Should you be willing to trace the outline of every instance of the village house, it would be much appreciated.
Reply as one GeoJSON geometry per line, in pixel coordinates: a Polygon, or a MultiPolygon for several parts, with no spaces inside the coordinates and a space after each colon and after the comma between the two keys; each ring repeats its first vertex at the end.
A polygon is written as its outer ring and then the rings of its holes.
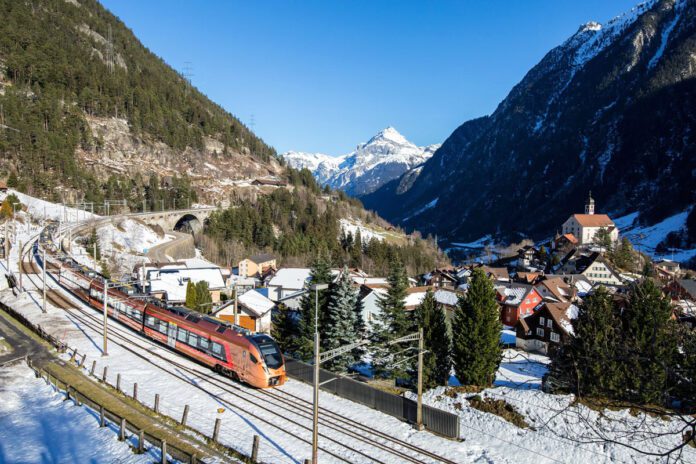
{"type": "Polygon", "coordinates": [[[226,287],[221,268],[214,264],[198,258],[194,258],[168,263],[150,263],[137,265],[134,270],[134,277],[140,281],[144,292],[163,300],[172,305],[183,305],[186,300],[186,292],[189,281],[194,284],[203,281],[207,283],[211,298],[213,303],[219,303],[221,293],[226,287]]]}
{"type": "Polygon", "coordinates": [[[577,240],[579,245],[586,245],[594,243],[596,234],[602,229],[606,229],[609,233],[612,242],[618,241],[618,229],[613,221],[605,214],[595,214],[595,203],[590,194],[585,209],[585,214],[574,214],[568,218],[562,227],[562,234],[572,234],[577,240]]]}
{"type": "Polygon", "coordinates": [[[501,321],[504,325],[512,327],[521,319],[533,313],[535,307],[542,303],[542,298],[532,285],[516,283],[498,282],[495,284],[496,298],[501,307],[501,321]]]}
{"type": "Polygon", "coordinates": [[[567,253],[571,249],[578,245],[578,240],[573,233],[565,233],[561,235],[557,233],[557,234],[553,241],[552,245],[554,250],[563,251],[567,253]]]}
{"type": "Polygon", "coordinates": [[[656,273],[659,278],[666,281],[673,280],[677,278],[681,275],[680,263],[669,260],[664,259],[654,263],[654,268],[656,273]]]}
{"type": "Polygon", "coordinates": [[[271,269],[276,269],[276,258],[271,254],[259,254],[243,260],[238,263],[238,275],[245,278],[252,277],[257,277],[261,278],[264,273],[271,269]]]}
{"type": "Polygon", "coordinates": [[[459,281],[454,270],[436,269],[435,270],[423,276],[423,284],[426,286],[430,286],[440,288],[456,289],[459,283],[459,281]]]}
{"type": "Polygon", "coordinates": [[[482,266],[482,269],[484,272],[491,280],[499,282],[510,282],[511,280],[507,267],[498,267],[482,266]]]}
{"type": "Polygon", "coordinates": [[[288,183],[280,179],[268,178],[258,178],[252,181],[252,185],[257,186],[263,186],[282,187],[286,187],[288,183]]]}
{"type": "Polygon", "coordinates": [[[280,268],[268,283],[268,298],[277,303],[282,302],[289,297],[294,297],[303,293],[310,280],[311,269],[307,268],[280,268]]]}
{"type": "Polygon", "coordinates": [[[8,191],[8,187],[5,181],[1,181],[0,179],[0,193],[5,193],[8,191]]]}
{"type": "MultiPolygon", "coordinates": [[[[275,303],[257,291],[255,290],[249,290],[239,296],[237,301],[238,325],[253,332],[257,332],[270,333],[271,327],[272,311],[275,307],[275,303]]],[[[216,317],[234,323],[234,300],[229,300],[220,307],[215,314],[216,317]]]]}
{"type": "Polygon", "coordinates": [[[513,281],[533,285],[544,279],[543,273],[539,272],[517,272],[514,276],[513,281]]]}
{"type": "Polygon", "coordinates": [[[536,290],[540,294],[544,301],[563,303],[575,301],[577,295],[577,291],[574,286],[566,282],[560,277],[553,277],[542,280],[535,285],[536,290]]]}
{"type": "Polygon", "coordinates": [[[388,290],[388,285],[380,284],[364,284],[360,286],[358,298],[359,298],[362,304],[362,311],[363,319],[369,331],[370,327],[370,324],[375,321],[376,315],[379,313],[380,309],[378,305],[380,299],[386,295],[388,290]]]}
{"type": "Polygon", "coordinates": [[[600,284],[614,286],[618,286],[623,284],[623,280],[619,275],[607,261],[599,252],[593,252],[587,255],[574,256],[565,263],[562,267],[562,272],[581,275],[587,278],[593,285],[600,284]]]}
{"type": "Polygon", "coordinates": [[[578,307],[571,303],[556,303],[546,302],[536,312],[519,320],[515,327],[516,335],[516,347],[525,351],[536,352],[547,354],[552,354],[563,344],[567,343],[573,334],[572,320],[576,319],[578,315],[578,307]]]}
{"type": "Polygon", "coordinates": [[[446,319],[451,320],[455,311],[459,297],[463,295],[463,293],[447,288],[440,288],[429,286],[422,286],[407,289],[407,294],[404,302],[406,311],[413,310],[422,303],[426,295],[427,291],[432,291],[435,299],[445,312],[446,319]]]}
{"type": "Polygon", "coordinates": [[[678,279],[667,284],[664,289],[665,293],[669,295],[674,300],[686,300],[696,302],[696,280],[688,279],[678,279]]]}

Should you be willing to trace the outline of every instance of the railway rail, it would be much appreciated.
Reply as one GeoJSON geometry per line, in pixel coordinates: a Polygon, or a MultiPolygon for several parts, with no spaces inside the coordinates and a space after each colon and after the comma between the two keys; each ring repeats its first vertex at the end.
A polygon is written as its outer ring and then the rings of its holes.
{"type": "MultiPolygon", "coordinates": [[[[212,393],[182,374],[194,375],[221,390],[215,396],[217,400],[231,408],[239,407],[221,395],[230,394],[239,399],[253,402],[259,410],[269,413],[273,418],[264,417],[260,414],[245,410],[246,414],[305,443],[311,444],[311,440],[289,430],[278,423],[278,419],[299,428],[311,432],[312,402],[281,389],[277,391],[253,390],[224,377],[191,367],[177,360],[181,357],[177,355],[168,356],[149,350],[153,347],[161,345],[157,342],[141,336],[128,327],[112,324],[109,339],[130,353],[207,394],[212,393]],[[155,356],[173,369],[167,369],[147,356],[155,356]]],[[[319,432],[322,439],[333,444],[330,450],[322,445],[321,451],[343,462],[354,462],[337,453],[336,447],[343,449],[350,455],[363,457],[372,462],[386,462],[375,456],[375,451],[388,454],[404,462],[441,462],[447,464],[455,464],[451,460],[353,420],[328,409],[321,408],[320,423],[324,430],[329,429],[360,444],[353,446],[346,444],[345,440],[319,432]]],[[[82,324],[99,333],[101,329],[101,320],[94,310],[85,310],[81,304],[76,304],[59,292],[52,289],[47,294],[48,299],[55,305],[65,311],[82,324]]],[[[26,250],[30,255],[30,262],[21,261],[24,269],[32,271],[26,273],[27,277],[37,289],[42,289],[40,260],[37,241],[26,250]]],[[[70,290],[61,288],[74,298],[82,299],[70,290]]],[[[48,269],[52,280],[57,283],[48,269]]],[[[389,458],[388,463],[395,462],[389,458]]]]}

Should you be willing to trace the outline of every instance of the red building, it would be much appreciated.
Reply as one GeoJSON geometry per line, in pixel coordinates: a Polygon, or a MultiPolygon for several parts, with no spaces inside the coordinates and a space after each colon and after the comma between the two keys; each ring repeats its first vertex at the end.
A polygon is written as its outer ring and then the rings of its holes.
{"type": "Polygon", "coordinates": [[[507,326],[514,327],[520,319],[533,313],[535,308],[541,304],[542,298],[532,285],[518,283],[500,283],[495,286],[496,292],[496,297],[501,307],[501,322],[507,326]]]}

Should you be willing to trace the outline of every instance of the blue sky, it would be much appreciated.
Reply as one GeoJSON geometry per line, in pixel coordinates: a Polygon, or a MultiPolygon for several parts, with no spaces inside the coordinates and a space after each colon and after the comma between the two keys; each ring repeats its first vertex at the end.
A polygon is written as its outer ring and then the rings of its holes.
{"type": "Polygon", "coordinates": [[[180,72],[190,63],[193,84],[248,125],[254,120],[254,131],[281,152],[289,150],[316,151],[334,155],[344,154],[390,124],[419,146],[443,141],[455,128],[468,119],[491,113],[508,92],[545,53],[574,33],[580,25],[591,20],[604,22],[634,6],[638,0],[551,0],[325,1],[102,0],[105,6],[124,21],[148,48],[180,72]]]}

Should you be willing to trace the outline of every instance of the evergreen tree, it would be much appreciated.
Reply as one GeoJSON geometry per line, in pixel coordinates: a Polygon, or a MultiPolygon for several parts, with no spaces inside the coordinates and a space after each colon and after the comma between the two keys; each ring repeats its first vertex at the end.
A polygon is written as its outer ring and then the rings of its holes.
{"type": "Polygon", "coordinates": [[[201,280],[195,284],[196,304],[195,310],[206,314],[211,312],[212,308],[211,304],[212,302],[212,298],[210,294],[208,282],[203,280],[201,280]]]}
{"type": "Polygon", "coordinates": [[[360,229],[358,228],[355,235],[353,242],[350,249],[350,260],[351,266],[360,267],[362,259],[363,251],[362,239],[360,229]]]}
{"type": "MultiPolygon", "coordinates": [[[[316,297],[316,292],[309,290],[302,298],[300,306],[299,341],[298,352],[302,359],[308,360],[312,358],[314,350],[315,317],[316,297]]],[[[312,266],[310,274],[310,284],[330,284],[331,280],[331,274],[330,263],[325,252],[320,252],[317,256],[312,266]]],[[[323,321],[325,317],[329,294],[329,289],[318,291],[319,325],[320,339],[322,333],[323,321]]]]}
{"type": "Polygon", "coordinates": [[[448,330],[444,310],[436,301],[434,293],[429,290],[423,301],[415,310],[416,321],[419,327],[423,328],[424,342],[424,347],[427,352],[423,357],[423,387],[429,389],[441,385],[446,385],[449,379],[452,364],[451,359],[451,340],[448,330]]]}
{"type": "Polygon", "coordinates": [[[672,387],[668,382],[670,367],[676,365],[677,349],[676,340],[670,324],[672,309],[669,299],[663,295],[660,289],[652,279],[645,279],[631,287],[627,307],[621,312],[622,328],[622,339],[620,345],[622,356],[621,363],[625,377],[623,390],[627,399],[640,403],[661,403],[669,394],[672,387]]]}
{"type": "Polygon", "coordinates": [[[298,327],[289,309],[284,304],[280,303],[277,308],[273,313],[272,318],[272,322],[271,335],[285,353],[293,353],[296,351],[298,344],[298,327]]]}
{"type": "Polygon", "coordinates": [[[579,396],[605,395],[614,397],[623,389],[621,375],[621,363],[617,355],[620,343],[617,312],[611,296],[604,287],[600,287],[579,306],[578,317],[572,322],[574,335],[572,336],[568,345],[564,346],[554,355],[546,382],[551,389],[572,392],[579,396]]]}
{"type": "Polygon", "coordinates": [[[593,238],[594,243],[603,248],[605,252],[611,252],[613,243],[611,237],[610,231],[606,228],[602,227],[596,233],[593,238]]]}
{"type": "Polygon", "coordinates": [[[395,256],[392,260],[389,274],[387,279],[389,287],[387,294],[381,297],[378,303],[379,311],[373,323],[371,341],[374,375],[384,376],[391,366],[402,363],[391,371],[392,377],[399,377],[405,374],[408,366],[403,365],[404,360],[409,354],[399,353],[405,349],[401,344],[385,345],[390,340],[395,339],[414,331],[415,326],[412,314],[407,314],[405,307],[405,299],[407,294],[408,282],[404,267],[399,258],[395,256]]]}
{"type": "Polygon", "coordinates": [[[187,283],[185,302],[185,306],[190,309],[196,310],[198,305],[197,294],[196,288],[194,283],[190,279],[187,283]]]}
{"type": "MultiPolygon", "coordinates": [[[[352,284],[352,280],[347,268],[344,268],[337,282],[332,287],[322,329],[322,338],[321,343],[322,351],[328,350],[351,344],[358,340],[358,335],[355,331],[356,323],[356,314],[355,310],[358,300],[358,295],[352,284]]],[[[325,367],[332,370],[346,371],[348,367],[357,361],[352,351],[327,361],[325,367]]]]}
{"type": "MultiPolygon", "coordinates": [[[[356,335],[356,340],[362,340],[367,338],[367,330],[363,315],[364,307],[358,291],[356,302],[354,309],[354,331],[356,335]]],[[[357,348],[352,352],[356,362],[359,362],[367,352],[365,346],[357,348]]]]}
{"type": "Polygon", "coordinates": [[[17,188],[19,184],[19,182],[16,174],[15,171],[11,171],[8,178],[7,182],[7,186],[10,188],[17,188]]]}
{"type": "Polygon", "coordinates": [[[464,297],[460,298],[455,312],[452,329],[453,335],[453,362],[456,375],[461,384],[469,385],[490,386],[493,381],[502,357],[502,349],[500,343],[500,333],[502,326],[500,320],[499,309],[492,282],[481,269],[477,267],[472,275],[467,293],[464,297]]]}

